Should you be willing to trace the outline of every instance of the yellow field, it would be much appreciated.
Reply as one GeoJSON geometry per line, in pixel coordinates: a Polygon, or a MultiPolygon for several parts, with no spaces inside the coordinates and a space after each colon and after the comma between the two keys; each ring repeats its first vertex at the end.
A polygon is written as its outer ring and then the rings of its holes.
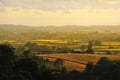
{"type": "MultiPolygon", "coordinates": [[[[43,55],[38,55],[41,56],[55,57],[57,58],[66,59],[73,61],[82,62],[86,62],[86,64],[89,60],[89,62],[93,62],[94,64],[102,57],[106,57],[110,59],[111,60],[120,60],[120,56],[118,55],[105,55],[91,54],[41,54],[43,55]]],[[[76,69],[77,70],[84,70],[86,65],[81,64],[67,61],[66,60],[64,65],[69,69],[72,70],[76,69]]]]}
{"type": "Polygon", "coordinates": [[[93,46],[94,49],[106,49],[110,46],[106,45],[108,46],[93,46]]]}
{"type": "Polygon", "coordinates": [[[40,39],[42,40],[33,40],[31,41],[38,42],[46,42],[59,43],[67,43],[68,40],[51,40],[47,39],[49,40],[45,39],[40,39]]]}
{"type": "Polygon", "coordinates": [[[102,42],[102,45],[108,45],[109,47],[109,45],[113,46],[117,46],[120,45],[120,42],[102,42]]]}

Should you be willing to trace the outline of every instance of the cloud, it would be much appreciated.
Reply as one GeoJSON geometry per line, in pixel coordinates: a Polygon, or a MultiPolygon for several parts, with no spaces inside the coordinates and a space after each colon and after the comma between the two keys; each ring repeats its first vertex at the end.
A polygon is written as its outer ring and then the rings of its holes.
{"type": "Polygon", "coordinates": [[[71,13],[69,14],[64,15],[60,9],[58,12],[45,11],[41,10],[42,11],[38,10],[27,10],[20,9],[22,10],[13,11],[12,9],[8,8],[3,12],[0,13],[0,19],[1,17],[0,22],[2,24],[14,24],[31,25],[119,25],[120,23],[120,17],[119,12],[120,14],[120,9],[115,9],[111,8],[107,9],[100,8],[98,9],[94,9],[87,7],[85,8],[80,9],[82,10],[70,10],[71,13]],[[36,12],[38,13],[38,12],[42,14],[40,15],[36,15],[36,12]],[[28,12],[26,13],[25,11],[26,11],[28,12]]]}
{"type": "Polygon", "coordinates": [[[94,0],[98,3],[103,4],[113,5],[116,4],[114,5],[119,4],[120,4],[120,0],[94,0]]]}
{"type": "Polygon", "coordinates": [[[4,10],[4,6],[0,1],[0,11],[3,11],[4,10]]]}
{"type": "Polygon", "coordinates": [[[34,14],[41,15],[42,15],[42,13],[38,11],[34,11],[34,14]]]}
{"type": "Polygon", "coordinates": [[[8,6],[14,8],[21,8],[30,9],[34,9],[49,10],[57,10],[70,9],[74,9],[82,7],[84,5],[82,5],[84,1],[78,0],[1,0],[1,3],[5,5],[6,6],[8,6]]]}
{"type": "MultiPolygon", "coordinates": [[[[32,9],[45,10],[49,11],[62,10],[66,10],[79,9],[90,6],[93,7],[101,7],[101,3],[104,8],[107,4],[107,6],[112,4],[114,4],[114,6],[116,6],[115,4],[118,4],[117,7],[120,7],[120,0],[0,0],[0,4],[1,3],[0,5],[4,5],[5,6],[0,7],[0,9],[3,9],[5,7],[10,7],[14,10],[17,10],[22,8],[23,9],[32,9]],[[98,4],[99,2],[99,6],[98,4]]],[[[112,6],[108,6],[110,7],[112,6]]]]}

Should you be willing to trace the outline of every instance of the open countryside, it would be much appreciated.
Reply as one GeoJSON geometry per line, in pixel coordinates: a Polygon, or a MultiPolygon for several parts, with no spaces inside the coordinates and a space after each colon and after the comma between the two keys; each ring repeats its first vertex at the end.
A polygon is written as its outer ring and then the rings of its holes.
{"type": "Polygon", "coordinates": [[[120,0],[0,0],[0,80],[120,80],[120,0]]]}
{"type": "MultiPolygon", "coordinates": [[[[4,66],[11,64],[9,68],[7,68],[7,67],[2,70],[0,70],[2,74],[3,77],[0,78],[4,80],[4,75],[3,74],[7,74],[11,69],[13,75],[10,75],[9,78],[13,78],[14,73],[18,75],[24,76],[22,77],[26,76],[20,74],[24,74],[25,73],[20,71],[30,72],[32,78],[36,78],[36,80],[39,80],[39,78],[45,80],[53,80],[51,79],[58,80],[62,80],[63,77],[66,80],[75,80],[71,77],[73,76],[77,78],[79,79],[77,80],[90,80],[94,78],[97,80],[97,78],[102,78],[102,80],[106,79],[105,77],[101,75],[108,75],[109,73],[109,76],[113,75],[112,80],[115,76],[113,71],[111,74],[111,70],[115,71],[119,71],[120,51],[120,32],[116,32],[120,27],[120,26],[114,26],[113,30],[113,26],[109,26],[109,29],[107,28],[108,26],[97,26],[97,29],[96,26],[86,27],[92,30],[85,30],[87,29],[81,26],[70,26],[68,29],[68,26],[58,27],[54,27],[54,26],[49,29],[49,27],[42,26],[38,27],[25,26],[15,25],[0,25],[0,49],[2,53],[0,53],[3,56],[9,56],[9,61],[4,64],[4,66]],[[36,74],[36,76],[35,77],[32,73],[36,74]],[[15,69],[18,72],[14,72],[14,70],[15,69]],[[14,62],[14,65],[10,62],[14,62]],[[104,74],[105,71],[108,74],[104,74]],[[98,75],[96,74],[100,73],[102,74],[98,75]],[[10,68],[12,67],[12,66],[16,68],[10,68]],[[5,70],[6,72],[2,71],[5,70]],[[48,77],[43,77],[46,76],[48,77]]],[[[4,60],[5,62],[7,58],[1,57],[1,62],[2,64],[4,60]]],[[[28,79],[31,80],[29,75],[28,79]]],[[[118,80],[119,78],[115,79],[118,80]]],[[[3,66],[3,64],[0,65],[3,66]]]]}

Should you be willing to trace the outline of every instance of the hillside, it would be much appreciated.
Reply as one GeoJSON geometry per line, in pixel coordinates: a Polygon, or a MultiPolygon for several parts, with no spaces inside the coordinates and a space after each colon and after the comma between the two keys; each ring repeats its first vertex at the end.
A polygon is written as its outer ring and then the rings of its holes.
{"type": "MultiPolygon", "coordinates": [[[[84,69],[86,65],[73,62],[70,61],[83,62],[87,62],[85,63],[90,62],[91,62],[95,64],[101,57],[106,57],[110,59],[111,60],[120,60],[120,56],[118,55],[105,55],[91,54],[42,54],[38,56],[44,56],[48,57],[46,56],[50,57],[54,57],[64,59],[71,60],[69,61],[65,61],[65,64],[64,64],[68,69],[72,70],[76,69],[77,70],[83,70],[84,69]]],[[[49,59],[54,60],[53,58],[49,58],[49,59]]]]}

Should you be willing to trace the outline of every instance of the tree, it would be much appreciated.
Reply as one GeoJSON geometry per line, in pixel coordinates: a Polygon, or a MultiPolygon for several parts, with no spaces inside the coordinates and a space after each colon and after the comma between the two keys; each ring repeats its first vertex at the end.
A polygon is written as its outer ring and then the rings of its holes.
{"type": "Polygon", "coordinates": [[[23,46],[17,46],[15,49],[15,53],[17,56],[22,55],[23,51],[24,53],[25,47],[23,46]]]}
{"type": "Polygon", "coordinates": [[[88,47],[86,52],[92,54],[94,53],[93,45],[94,45],[92,41],[89,41],[88,47]]]}
{"type": "Polygon", "coordinates": [[[88,73],[92,72],[94,68],[94,64],[92,62],[88,62],[85,69],[85,72],[89,72],[88,73]]]}
{"type": "Polygon", "coordinates": [[[47,69],[43,71],[40,75],[38,80],[53,80],[54,76],[53,78],[52,70],[48,69],[47,69]]]}
{"type": "Polygon", "coordinates": [[[109,45],[108,49],[114,49],[114,47],[110,45],[109,45]]]}
{"type": "Polygon", "coordinates": [[[62,75],[63,74],[67,73],[67,68],[66,67],[62,67],[61,70],[62,75]]]}
{"type": "Polygon", "coordinates": [[[54,65],[63,65],[64,61],[63,60],[59,58],[60,59],[55,60],[54,65]]]}
{"type": "Polygon", "coordinates": [[[29,74],[34,78],[38,77],[37,76],[38,70],[39,72],[38,63],[31,58],[24,57],[26,58],[21,58],[16,64],[14,68],[14,71],[21,72],[19,71],[23,71],[27,73],[28,74],[29,74]]]}
{"type": "Polygon", "coordinates": [[[29,42],[24,45],[24,46],[31,50],[33,52],[37,52],[35,53],[39,52],[39,47],[37,43],[33,43],[29,42]]]}
{"type": "Polygon", "coordinates": [[[96,39],[95,44],[96,46],[100,46],[102,44],[101,41],[97,40],[96,39]]]}
{"type": "Polygon", "coordinates": [[[110,55],[114,52],[111,51],[106,51],[106,54],[110,55]]]}
{"type": "Polygon", "coordinates": [[[84,52],[86,48],[86,46],[85,45],[81,45],[80,49],[84,52]]]}
{"type": "Polygon", "coordinates": [[[12,71],[12,67],[14,66],[16,58],[14,52],[14,48],[9,45],[5,44],[0,44],[0,75],[2,73],[6,73],[7,71],[7,73],[12,71]]]}
{"type": "Polygon", "coordinates": [[[97,63],[95,66],[93,73],[94,71],[94,76],[97,78],[94,80],[98,79],[99,80],[120,80],[120,75],[119,77],[120,73],[120,60],[115,61],[117,60],[114,61],[110,61],[108,58],[102,57],[97,63]]]}
{"type": "Polygon", "coordinates": [[[55,60],[54,64],[58,71],[59,70],[62,68],[62,67],[64,63],[64,61],[63,60],[59,58],[60,59],[55,60]]]}
{"type": "Polygon", "coordinates": [[[30,49],[26,50],[23,52],[23,54],[24,56],[29,57],[32,53],[30,49]]]}
{"type": "Polygon", "coordinates": [[[94,52],[94,50],[90,48],[88,48],[87,51],[88,54],[93,54],[94,52]]]}
{"type": "Polygon", "coordinates": [[[109,62],[110,60],[109,59],[105,57],[101,57],[99,61],[98,60],[97,64],[105,64],[109,62]]]}
{"type": "Polygon", "coordinates": [[[94,43],[91,39],[91,41],[88,41],[88,46],[91,47],[95,44],[94,43]]]}

